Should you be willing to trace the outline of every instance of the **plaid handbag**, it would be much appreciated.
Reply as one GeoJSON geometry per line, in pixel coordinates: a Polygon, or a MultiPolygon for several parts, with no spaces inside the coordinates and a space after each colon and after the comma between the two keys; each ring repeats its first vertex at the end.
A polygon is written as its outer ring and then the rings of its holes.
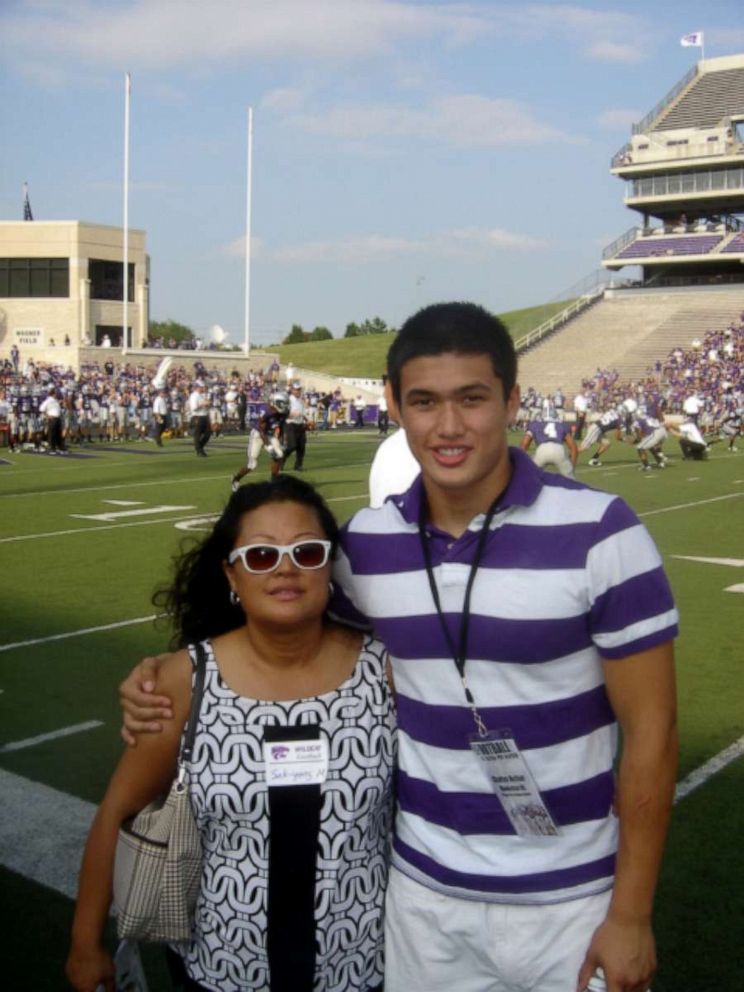
{"type": "Polygon", "coordinates": [[[178,758],[178,772],[167,796],[150,803],[134,817],[125,821],[120,827],[115,856],[113,887],[113,901],[119,937],[144,941],[180,942],[190,940],[193,913],[199,888],[202,855],[200,837],[189,800],[188,783],[189,768],[202,698],[206,664],[205,647],[200,643],[196,645],[197,658],[190,710],[178,758]]]}

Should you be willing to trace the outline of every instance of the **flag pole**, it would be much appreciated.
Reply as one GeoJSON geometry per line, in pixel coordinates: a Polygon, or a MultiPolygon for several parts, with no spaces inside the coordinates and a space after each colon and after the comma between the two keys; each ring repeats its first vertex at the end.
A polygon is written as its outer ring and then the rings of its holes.
{"type": "Polygon", "coordinates": [[[245,314],[244,337],[244,351],[247,357],[250,350],[250,275],[251,251],[251,219],[252,197],[252,155],[253,133],[253,120],[252,107],[248,107],[247,141],[247,159],[246,236],[245,272],[245,314]]]}
{"type": "Polygon", "coordinates": [[[129,211],[128,207],[129,195],[129,157],[130,103],[131,78],[128,72],[125,78],[124,150],[123,206],[123,318],[122,341],[122,356],[127,354],[128,310],[129,231],[129,211]]]}

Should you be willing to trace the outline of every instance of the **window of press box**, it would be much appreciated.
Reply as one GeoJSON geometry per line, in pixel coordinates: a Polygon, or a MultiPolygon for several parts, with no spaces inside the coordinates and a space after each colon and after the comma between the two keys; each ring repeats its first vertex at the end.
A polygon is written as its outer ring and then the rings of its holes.
{"type": "MultiPolygon", "coordinates": [[[[102,300],[123,301],[123,266],[121,262],[94,259],[90,259],[88,266],[91,299],[102,300]]],[[[128,302],[134,302],[134,263],[130,263],[128,267],[128,302]]]]}
{"type": "Polygon", "coordinates": [[[69,297],[69,258],[0,258],[0,297],[7,298],[65,298],[69,297]]]}

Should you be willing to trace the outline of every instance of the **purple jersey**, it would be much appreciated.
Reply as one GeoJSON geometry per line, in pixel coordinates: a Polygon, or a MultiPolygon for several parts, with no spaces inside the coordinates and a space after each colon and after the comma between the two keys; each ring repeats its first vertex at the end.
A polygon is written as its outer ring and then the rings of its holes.
{"type": "Polygon", "coordinates": [[[538,420],[530,421],[526,432],[531,435],[538,446],[545,443],[557,443],[562,444],[570,430],[569,425],[557,420],[552,419],[538,420]]]}

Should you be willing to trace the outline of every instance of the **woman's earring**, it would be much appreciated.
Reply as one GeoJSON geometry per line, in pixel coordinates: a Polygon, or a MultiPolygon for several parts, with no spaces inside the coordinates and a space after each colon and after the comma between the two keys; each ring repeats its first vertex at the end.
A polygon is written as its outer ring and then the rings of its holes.
{"type": "Polygon", "coordinates": [[[239,597],[237,593],[234,589],[231,589],[229,595],[230,603],[234,606],[239,606],[240,602],[239,597]]]}

